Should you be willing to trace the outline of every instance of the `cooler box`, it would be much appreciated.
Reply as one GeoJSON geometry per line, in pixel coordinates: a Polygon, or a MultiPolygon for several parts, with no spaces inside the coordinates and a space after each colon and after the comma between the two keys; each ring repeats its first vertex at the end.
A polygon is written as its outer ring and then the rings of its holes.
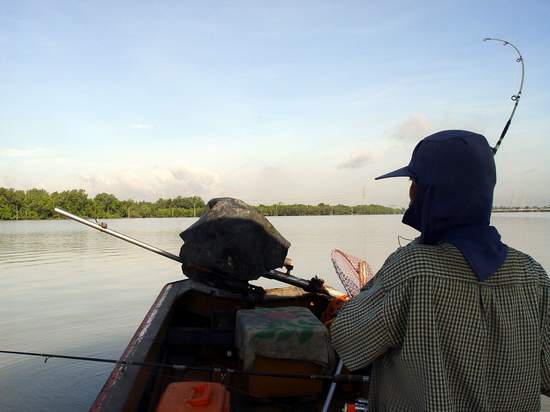
{"type": "MultiPolygon", "coordinates": [[[[306,307],[282,307],[280,308],[260,308],[237,311],[236,323],[235,344],[239,351],[242,367],[246,371],[309,374],[323,374],[330,370],[334,359],[327,329],[306,307]]],[[[254,397],[281,397],[318,395],[322,390],[322,382],[314,380],[248,376],[238,376],[231,380],[234,388],[254,397]]]]}
{"type": "Polygon", "coordinates": [[[183,382],[171,383],[165,390],[157,407],[156,412],[229,412],[230,408],[230,394],[221,384],[210,382],[189,381],[183,382]]]}

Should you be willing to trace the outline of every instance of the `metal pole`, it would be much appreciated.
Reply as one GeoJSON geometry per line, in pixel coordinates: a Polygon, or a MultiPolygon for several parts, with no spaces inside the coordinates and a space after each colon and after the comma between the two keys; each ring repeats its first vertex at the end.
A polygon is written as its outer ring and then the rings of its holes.
{"type": "Polygon", "coordinates": [[[72,214],[62,209],[58,208],[54,208],[55,212],[78,222],[86,225],[102,232],[106,233],[155,253],[181,263],[183,263],[179,256],[175,255],[151,245],[148,244],[113,230],[108,229],[106,225],[104,226],[95,223],[72,214]]]}
{"type": "MultiPolygon", "coordinates": [[[[322,412],[328,412],[335,390],[336,386],[336,382],[333,381],[330,386],[329,391],[325,400],[322,410],[322,412]]],[[[335,372],[335,376],[340,374],[343,367],[343,361],[340,359],[335,372]]]]}
{"type": "MultiPolygon", "coordinates": [[[[106,224],[101,225],[72,214],[62,209],[54,208],[55,212],[85,225],[118,238],[175,261],[183,263],[180,257],[158,248],[113,230],[108,229],[106,224]]],[[[307,291],[325,294],[333,297],[342,295],[342,293],[331,288],[325,287],[317,282],[296,277],[287,273],[281,272],[276,270],[272,270],[262,274],[262,276],[301,288],[307,291]]]]}

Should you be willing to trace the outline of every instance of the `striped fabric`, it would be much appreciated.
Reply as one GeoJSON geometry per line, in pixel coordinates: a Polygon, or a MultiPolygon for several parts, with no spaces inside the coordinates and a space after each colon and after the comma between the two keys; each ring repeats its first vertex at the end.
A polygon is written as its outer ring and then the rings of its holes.
{"type": "Polygon", "coordinates": [[[347,303],[332,324],[332,343],[348,369],[355,370],[372,364],[371,389],[371,411],[540,411],[540,392],[550,396],[550,328],[549,295],[550,281],[543,268],[529,256],[510,248],[506,262],[487,282],[479,282],[459,251],[450,244],[424,245],[413,242],[391,254],[381,269],[358,296],[347,303]]]}

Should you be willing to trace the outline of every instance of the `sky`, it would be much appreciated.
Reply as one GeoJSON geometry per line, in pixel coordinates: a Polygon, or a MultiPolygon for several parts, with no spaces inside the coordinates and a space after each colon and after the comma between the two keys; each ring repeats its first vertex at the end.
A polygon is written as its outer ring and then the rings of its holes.
{"type": "Polygon", "coordinates": [[[498,178],[494,205],[550,205],[550,12],[550,1],[307,1],[260,2],[256,1],[0,1],[0,186],[21,189],[40,187],[50,192],[83,187],[91,196],[106,191],[121,199],[150,200],[166,197],[199,195],[205,199],[229,195],[253,203],[373,203],[402,207],[408,204],[408,183],[405,178],[374,181],[374,177],[407,164],[415,144],[428,134],[445,129],[467,129],[483,134],[494,145],[512,109],[511,96],[517,92],[521,72],[513,48],[481,40],[486,36],[508,39],[523,52],[526,68],[524,92],[514,121],[496,157],[498,178]]]}

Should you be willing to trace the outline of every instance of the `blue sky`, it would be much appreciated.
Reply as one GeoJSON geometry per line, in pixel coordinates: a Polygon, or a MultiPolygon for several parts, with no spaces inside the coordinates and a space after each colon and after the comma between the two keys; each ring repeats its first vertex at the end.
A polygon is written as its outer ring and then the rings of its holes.
{"type": "Polygon", "coordinates": [[[42,187],[50,191],[84,187],[92,195],[106,190],[122,198],[142,199],[197,194],[206,198],[222,195],[236,196],[251,202],[358,203],[364,202],[403,206],[407,204],[407,180],[373,182],[374,176],[407,163],[414,145],[425,135],[442,129],[463,128],[483,133],[494,144],[512,107],[510,96],[518,90],[519,69],[513,49],[480,41],[485,35],[508,39],[522,49],[527,67],[523,100],[497,158],[499,178],[494,203],[505,205],[550,205],[550,125],[548,119],[550,112],[550,1],[368,2],[364,1],[196,2],[4,1],[0,19],[0,186],[21,188],[42,187]]]}

